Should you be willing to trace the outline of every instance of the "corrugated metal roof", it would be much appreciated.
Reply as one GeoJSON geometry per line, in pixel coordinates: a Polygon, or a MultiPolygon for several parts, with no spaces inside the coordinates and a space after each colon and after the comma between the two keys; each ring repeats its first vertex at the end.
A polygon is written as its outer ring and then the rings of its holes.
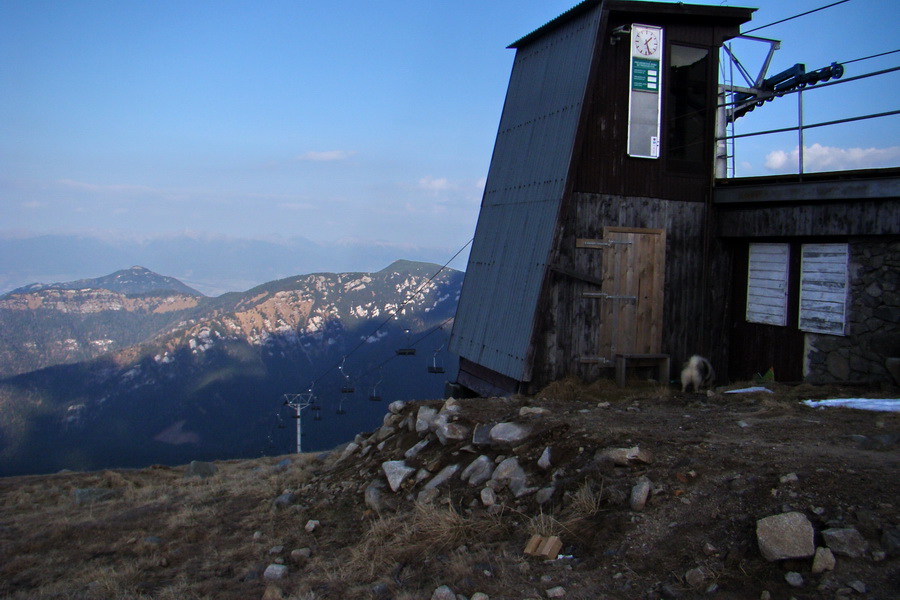
{"type": "Polygon", "coordinates": [[[532,337],[536,309],[567,178],[599,24],[602,2],[585,3],[588,7],[533,42],[517,50],[464,283],[450,344],[450,351],[501,374],[524,382],[530,375],[528,352],[532,337]]]}

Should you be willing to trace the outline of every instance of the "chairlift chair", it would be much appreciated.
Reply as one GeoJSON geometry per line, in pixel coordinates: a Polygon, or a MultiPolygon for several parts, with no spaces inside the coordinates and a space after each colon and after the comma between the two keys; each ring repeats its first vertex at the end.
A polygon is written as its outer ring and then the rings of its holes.
{"type": "Polygon", "coordinates": [[[345,382],[340,391],[343,394],[351,394],[355,393],[355,388],[352,383],[348,374],[344,370],[344,363],[346,359],[346,355],[343,359],[339,369],[345,380],[345,382]]]}
{"type": "Polygon", "coordinates": [[[416,354],[416,349],[411,345],[410,340],[410,329],[405,330],[406,335],[407,343],[406,347],[400,348],[396,350],[396,354],[400,356],[412,356],[416,354]]]}
{"type": "Polygon", "coordinates": [[[368,399],[373,402],[379,402],[383,400],[380,394],[378,394],[377,389],[378,385],[381,383],[382,379],[379,379],[378,382],[373,385],[372,391],[368,399]]]}

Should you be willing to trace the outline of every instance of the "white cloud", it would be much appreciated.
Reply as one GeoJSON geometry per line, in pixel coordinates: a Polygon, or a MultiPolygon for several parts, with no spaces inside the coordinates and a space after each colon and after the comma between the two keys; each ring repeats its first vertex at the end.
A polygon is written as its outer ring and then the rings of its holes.
{"type": "Polygon", "coordinates": [[[447,178],[435,178],[431,176],[427,176],[420,179],[417,186],[421,189],[434,193],[451,189],[452,186],[447,178]]]}
{"type": "Polygon", "coordinates": [[[285,202],[280,204],[279,203],[279,207],[286,210],[303,211],[314,209],[315,207],[313,204],[300,202],[285,202]]]}
{"type": "MultiPolygon", "coordinates": [[[[834,171],[874,168],[897,166],[900,162],[900,146],[881,148],[844,148],[824,146],[817,143],[804,148],[804,171],[809,172],[834,171]]],[[[799,162],[799,146],[789,152],[782,150],[775,150],[766,155],[764,163],[767,170],[778,172],[796,172],[799,162]]]]}
{"type": "Polygon", "coordinates": [[[329,151],[309,151],[297,157],[297,160],[302,161],[323,162],[338,161],[345,160],[354,155],[355,151],[334,150],[329,151]]]}
{"type": "Polygon", "coordinates": [[[153,193],[157,191],[152,188],[144,186],[124,184],[99,184],[77,181],[69,179],[62,179],[57,182],[65,187],[96,193],[139,194],[153,193]]]}

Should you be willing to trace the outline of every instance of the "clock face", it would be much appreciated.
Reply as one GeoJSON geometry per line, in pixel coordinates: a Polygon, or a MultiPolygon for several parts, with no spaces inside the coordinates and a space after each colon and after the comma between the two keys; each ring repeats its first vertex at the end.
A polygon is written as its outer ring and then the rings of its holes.
{"type": "Polygon", "coordinates": [[[639,54],[646,56],[651,56],[656,54],[659,49],[659,34],[657,30],[653,29],[636,28],[633,40],[635,51],[639,54]]]}

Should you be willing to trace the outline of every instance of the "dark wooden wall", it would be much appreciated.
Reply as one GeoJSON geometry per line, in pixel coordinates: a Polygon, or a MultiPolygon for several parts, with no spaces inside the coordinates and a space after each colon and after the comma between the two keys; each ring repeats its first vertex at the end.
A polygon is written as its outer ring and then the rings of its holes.
{"type": "MultiPolygon", "coordinates": [[[[629,90],[630,48],[627,35],[611,46],[605,33],[602,38],[598,43],[598,51],[583,120],[578,139],[572,185],[575,192],[601,193],[639,197],[651,197],[690,202],[708,202],[711,194],[714,143],[711,136],[707,151],[706,170],[687,174],[666,159],[666,103],[664,94],[661,155],[659,159],[630,158],[626,155],[629,90]]],[[[665,26],[666,52],[669,44],[676,43],[709,48],[710,55],[708,78],[710,82],[708,104],[711,108],[706,116],[708,133],[712,136],[715,125],[715,117],[718,46],[723,32],[715,27],[655,22],[651,19],[644,24],[665,26]]],[[[632,23],[614,15],[610,17],[609,29],[632,23]]],[[[664,70],[663,86],[669,85],[664,70]]]]}
{"type": "MultiPolygon", "coordinates": [[[[665,159],[665,137],[660,160],[633,158],[626,156],[630,51],[627,37],[612,45],[603,31],[598,48],[581,126],[577,137],[568,197],[564,199],[557,228],[556,241],[538,310],[532,387],[538,388],[556,379],[574,374],[587,381],[611,375],[609,366],[579,363],[579,357],[597,355],[600,302],[580,297],[583,291],[599,291],[599,284],[590,280],[601,276],[602,250],[575,249],[576,238],[602,238],[603,226],[666,229],[666,247],[662,350],[672,356],[672,377],[677,377],[682,362],[695,353],[703,354],[722,364],[727,353],[720,341],[727,323],[728,289],[710,285],[710,256],[711,232],[707,217],[711,199],[714,142],[710,139],[705,171],[686,173],[665,159]]],[[[708,132],[714,133],[718,49],[724,36],[737,34],[736,29],[715,27],[701,22],[660,22],[642,17],[638,22],[666,27],[666,44],[676,43],[709,48],[710,55],[708,132]]],[[[730,277],[730,255],[715,256],[717,272],[730,277]]],[[[612,14],[606,30],[634,22],[635,18],[612,14]]],[[[665,96],[661,132],[665,136],[665,96]]]]}
{"type": "Polygon", "coordinates": [[[706,205],[692,202],[681,202],[648,198],[631,198],[599,194],[574,194],[570,200],[572,206],[559,232],[559,241],[545,285],[545,290],[539,310],[538,337],[535,342],[534,383],[538,388],[550,381],[569,375],[576,375],[588,381],[610,375],[608,367],[578,363],[578,357],[597,355],[599,337],[597,333],[600,305],[596,300],[580,298],[583,291],[599,291],[599,286],[589,278],[600,278],[603,250],[576,248],[576,238],[601,238],[603,226],[618,226],[666,230],[666,250],[662,350],[673,357],[673,375],[679,371],[681,362],[694,353],[708,354],[710,341],[706,339],[712,317],[708,310],[711,300],[704,262],[704,239],[706,228],[706,205]]]}

